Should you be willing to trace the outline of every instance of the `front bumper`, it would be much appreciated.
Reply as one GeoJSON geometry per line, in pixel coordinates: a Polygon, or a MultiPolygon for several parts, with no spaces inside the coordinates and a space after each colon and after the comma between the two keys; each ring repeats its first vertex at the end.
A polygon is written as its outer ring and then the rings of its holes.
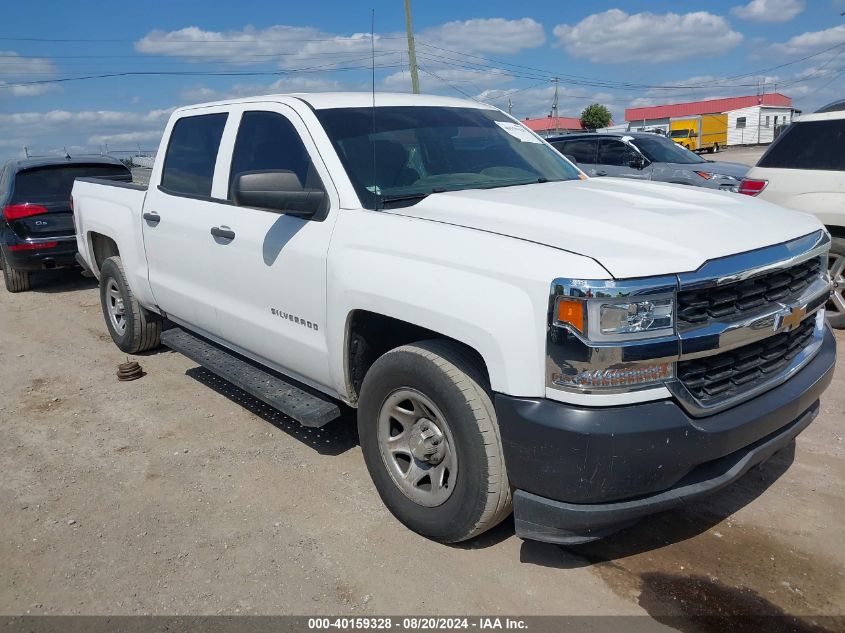
{"type": "Polygon", "coordinates": [[[672,400],[603,408],[577,407],[550,400],[518,398],[497,394],[495,401],[508,473],[515,490],[514,511],[517,534],[523,538],[558,543],[574,544],[601,538],[649,514],[669,509],[725,487],[788,443],[812,422],[819,410],[819,397],[831,382],[837,351],[832,333],[826,327],[821,347],[815,357],[788,381],[751,400],[707,417],[694,418],[672,400]]]}

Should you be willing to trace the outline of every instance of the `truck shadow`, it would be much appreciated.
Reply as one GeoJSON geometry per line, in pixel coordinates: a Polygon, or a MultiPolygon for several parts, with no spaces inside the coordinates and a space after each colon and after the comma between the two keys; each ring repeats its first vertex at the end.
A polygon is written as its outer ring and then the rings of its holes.
{"type": "Polygon", "coordinates": [[[646,518],[623,530],[604,539],[577,546],[561,546],[529,541],[522,543],[520,554],[520,562],[562,569],[574,569],[612,561],[661,548],[690,539],[708,531],[759,497],[788,470],[795,457],[795,441],[750,471],[740,480],[700,502],[646,518]]]}
{"type": "Polygon", "coordinates": [[[83,277],[80,270],[74,269],[59,269],[47,271],[38,272],[31,275],[31,292],[49,294],[77,291],[81,290],[94,289],[98,287],[98,281],[92,277],[83,277]]]}
{"type": "Polygon", "coordinates": [[[288,417],[234,385],[201,367],[196,367],[186,370],[187,375],[238,405],[322,455],[336,456],[342,454],[358,445],[357,428],[354,411],[344,407],[340,418],[320,428],[309,428],[288,417]]]}

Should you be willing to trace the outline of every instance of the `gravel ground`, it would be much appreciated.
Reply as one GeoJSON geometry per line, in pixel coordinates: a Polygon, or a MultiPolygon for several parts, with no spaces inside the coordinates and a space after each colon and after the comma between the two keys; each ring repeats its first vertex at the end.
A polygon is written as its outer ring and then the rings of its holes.
{"type": "Polygon", "coordinates": [[[140,380],[122,384],[115,379],[116,365],[125,360],[107,335],[94,282],[69,270],[36,276],[32,292],[16,295],[0,292],[0,523],[0,614],[621,614],[649,614],[658,620],[678,614],[793,615],[799,631],[845,628],[844,619],[817,620],[821,616],[842,616],[845,603],[845,443],[845,360],[824,398],[820,417],[796,442],[724,492],[692,507],[652,517],[605,541],[572,549],[523,541],[515,537],[511,520],[468,544],[449,548],[420,538],[396,522],[382,506],[365,471],[351,416],[316,431],[302,428],[166,349],[137,357],[147,374],[140,380]]]}

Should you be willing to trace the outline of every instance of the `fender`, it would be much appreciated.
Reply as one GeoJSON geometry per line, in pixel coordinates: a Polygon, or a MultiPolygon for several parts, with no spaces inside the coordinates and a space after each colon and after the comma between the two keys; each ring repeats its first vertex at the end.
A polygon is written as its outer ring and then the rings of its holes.
{"type": "Polygon", "coordinates": [[[379,211],[342,209],[328,254],[327,319],[331,378],[337,392],[351,398],[345,368],[346,324],[351,311],[362,309],[405,321],[457,340],[480,353],[487,366],[493,391],[529,397],[542,397],[545,392],[545,343],[550,283],[560,274],[589,279],[608,278],[608,273],[589,258],[530,242],[481,231],[379,211]]]}

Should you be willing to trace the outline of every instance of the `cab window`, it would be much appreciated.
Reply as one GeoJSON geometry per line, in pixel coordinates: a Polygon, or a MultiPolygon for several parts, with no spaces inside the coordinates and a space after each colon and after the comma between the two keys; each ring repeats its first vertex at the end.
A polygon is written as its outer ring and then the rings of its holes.
{"type": "Polygon", "coordinates": [[[170,193],[209,197],[211,193],[214,171],[221,139],[228,115],[224,113],[185,117],[178,120],[172,129],[163,168],[161,186],[170,193]]]}
{"type": "Polygon", "coordinates": [[[576,140],[565,141],[556,143],[555,146],[562,154],[571,155],[578,163],[589,164],[595,163],[597,141],[590,139],[574,139],[576,140]]]}
{"type": "Polygon", "coordinates": [[[282,170],[294,172],[303,188],[323,189],[322,184],[300,135],[287,118],[274,112],[258,111],[250,111],[243,114],[234,148],[229,179],[229,200],[233,200],[232,191],[236,176],[245,172],[282,170]]]}
{"type": "Polygon", "coordinates": [[[603,139],[600,143],[597,163],[602,165],[621,166],[629,166],[635,155],[634,150],[627,144],[617,140],[603,139]]]}

